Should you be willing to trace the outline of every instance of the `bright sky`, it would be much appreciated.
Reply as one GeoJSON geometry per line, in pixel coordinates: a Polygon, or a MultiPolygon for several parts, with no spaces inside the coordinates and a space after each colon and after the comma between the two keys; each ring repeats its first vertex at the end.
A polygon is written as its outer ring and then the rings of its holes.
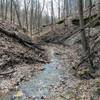
{"type": "MultiPolygon", "coordinates": [[[[42,12],[47,13],[47,8],[50,16],[51,13],[50,10],[51,12],[51,8],[49,7],[51,7],[50,2],[51,0],[40,0],[41,5],[43,8],[43,2],[45,1],[45,4],[44,11],[42,12]]],[[[57,7],[58,9],[57,5],[57,1],[59,0],[54,0],[54,13],[56,17],[57,15],[57,7]]],[[[24,0],[20,0],[22,1],[22,6],[23,8],[23,4],[24,0]]],[[[42,9],[42,8],[41,7],[41,9],[42,9]]]]}

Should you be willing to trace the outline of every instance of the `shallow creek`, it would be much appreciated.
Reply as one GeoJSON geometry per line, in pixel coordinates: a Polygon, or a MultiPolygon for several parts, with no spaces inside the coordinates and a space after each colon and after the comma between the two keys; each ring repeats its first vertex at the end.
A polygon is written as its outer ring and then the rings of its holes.
{"type": "Polygon", "coordinates": [[[3,100],[48,100],[43,98],[45,98],[49,96],[50,97],[60,94],[63,91],[67,90],[67,88],[72,87],[74,84],[75,79],[74,81],[74,79],[69,72],[69,70],[65,70],[67,69],[65,68],[69,66],[62,66],[65,65],[63,61],[64,60],[59,59],[55,53],[55,49],[53,48],[49,51],[50,59],[50,63],[48,64],[43,65],[44,70],[39,72],[35,72],[34,76],[32,77],[30,81],[27,81],[23,83],[19,86],[18,91],[11,93],[7,96],[4,97],[3,100]],[[63,87],[63,83],[64,85],[66,87],[63,87]]]}

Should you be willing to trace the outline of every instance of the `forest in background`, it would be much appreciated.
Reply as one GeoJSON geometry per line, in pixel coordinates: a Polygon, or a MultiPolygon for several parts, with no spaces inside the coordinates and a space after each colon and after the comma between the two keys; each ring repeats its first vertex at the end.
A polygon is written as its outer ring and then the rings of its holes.
{"type": "MultiPolygon", "coordinates": [[[[42,29],[46,26],[54,24],[59,21],[63,19],[65,19],[69,16],[74,16],[78,11],[77,0],[20,0],[22,1],[18,0],[1,0],[0,2],[0,6],[1,10],[0,11],[0,15],[2,20],[8,20],[12,22],[13,23],[17,24],[21,27],[27,29],[30,33],[30,35],[42,31],[42,29]]],[[[84,2],[84,9],[85,9],[90,6],[89,0],[83,0],[84,2]]],[[[92,0],[92,5],[96,4],[99,1],[97,0],[92,0]]]]}

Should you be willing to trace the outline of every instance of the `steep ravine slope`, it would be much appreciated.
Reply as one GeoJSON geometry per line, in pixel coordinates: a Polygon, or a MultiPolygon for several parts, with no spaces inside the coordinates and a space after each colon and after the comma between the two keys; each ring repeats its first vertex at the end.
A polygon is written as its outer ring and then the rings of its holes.
{"type": "Polygon", "coordinates": [[[45,49],[43,52],[43,49],[39,49],[42,47],[38,46],[34,46],[31,41],[32,41],[28,36],[19,32],[20,28],[19,30],[16,25],[13,25],[7,22],[0,22],[0,92],[7,92],[11,89],[15,88],[16,85],[20,84],[21,81],[25,80],[29,80],[29,79],[33,73],[31,72],[37,71],[42,69],[43,68],[39,67],[41,65],[39,64],[43,64],[47,62],[48,62],[47,57],[45,54],[45,49]],[[31,45],[24,41],[28,41],[33,45],[31,48],[31,45]],[[14,29],[16,28],[17,30],[14,29]],[[10,34],[11,33],[13,34],[10,34]],[[19,34],[16,34],[17,33],[19,34]],[[40,48],[37,48],[38,47],[40,48]]]}

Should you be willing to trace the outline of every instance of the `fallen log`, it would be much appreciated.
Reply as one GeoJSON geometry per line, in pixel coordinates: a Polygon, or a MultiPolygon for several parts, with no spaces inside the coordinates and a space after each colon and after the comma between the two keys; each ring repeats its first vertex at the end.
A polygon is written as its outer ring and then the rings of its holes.
{"type": "MultiPolygon", "coordinates": [[[[36,49],[43,51],[45,50],[43,49],[38,45],[40,44],[36,44],[31,41],[30,40],[32,39],[27,39],[26,41],[26,37],[24,40],[24,35],[23,33],[23,37],[18,36],[19,34],[18,35],[13,31],[14,32],[10,32],[6,30],[1,27],[0,28],[0,32],[1,32],[10,37],[12,37],[16,39],[21,43],[28,47],[30,47],[34,49],[34,48],[38,48],[36,49]]],[[[29,38],[28,35],[27,38],[29,38]]],[[[21,36],[22,36],[22,35],[21,34],[21,36]]]]}
{"type": "MultiPolygon", "coordinates": [[[[84,20],[85,26],[89,21],[91,17],[91,20],[93,20],[93,18],[97,17],[97,15],[96,13],[94,16],[93,14],[90,18],[88,17],[84,18],[84,20]]],[[[75,18],[77,19],[72,19],[72,24],[78,26],[80,25],[79,20],[79,18],[75,18]]],[[[95,26],[90,26],[93,27],[100,25],[100,23],[98,21],[95,26]]]]}
{"type": "MultiPolygon", "coordinates": [[[[60,40],[62,42],[63,42],[67,39],[71,37],[77,33],[79,32],[80,33],[82,29],[79,27],[79,28],[71,32],[71,34],[64,35],[60,40]]],[[[97,16],[97,17],[93,19],[93,20],[88,22],[84,27],[85,28],[89,27],[91,24],[94,24],[92,23],[100,19],[100,16],[97,16]]]]}
{"type": "Polygon", "coordinates": [[[0,76],[8,75],[14,73],[16,71],[14,70],[11,71],[0,73],[0,76]]]}

